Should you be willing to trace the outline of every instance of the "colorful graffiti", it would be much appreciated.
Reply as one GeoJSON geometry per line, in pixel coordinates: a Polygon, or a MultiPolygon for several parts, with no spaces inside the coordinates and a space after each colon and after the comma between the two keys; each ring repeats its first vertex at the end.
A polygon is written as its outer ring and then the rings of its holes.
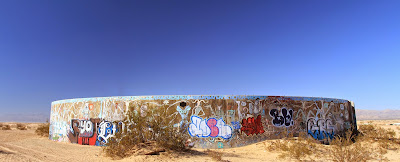
{"type": "Polygon", "coordinates": [[[330,119],[318,119],[310,118],[307,123],[308,133],[310,135],[314,138],[320,140],[326,139],[328,138],[332,139],[334,135],[334,127],[330,119]]]}
{"type": "Polygon", "coordinates": [[[262,125],[261,120],[261,115],[258,115],[256,119],[253,118],[255,117],[250,117],[242,120],[242,124],[241,131],[246,133],[246,135],[248,135],[261,134],[265,132],[262,125]]]}
{"type": "Polygon", "coordinates": [[[98,118],[95,118],[87,120],[72,119],[71,122],[70,131],[69,129],[68,137],[71,143],[76,143],[84,145],[96,145],[98,146],[106,144],[108,139],[109,138],[115,135],[115,133],[119,130],[116,123],[114,123],[107,121],[100,121],[102,120],[98,118]]]}
{"type": "Polygon", "coordinates": [[[172,118],[168,123],[175,127],[186,128],[181,130],[190,136],[190,145],[199,148],[227,148],[238,147],[269,139],[281,138],[284,132],[300,133],[305,132],[311,137],[321,141],[332,138],[339,133],[356,126],[355,109],[353,102],[347,100],[327,98],[272,96],[127,96],[125,97],[110,97],[74,99],[54,101],[51,108],[50,129],[50,139],[62,142],[69,142],[84,145],[94,145],[101,146],[107,143],[119,130],[128,128],[121,123],[131,123],[131,121],[123,121],[129,109],[135,113],[150,120],[154,118],[154,110],[163,108],[167,117],[172,118]]]}
{"type": "Polygon", "coordinates": [[[107,143],[109,138],[115,136],[115,133],[118,132],[118,128],[116,123],[114,123],[107,121],[103,121],[99,124],[98,129],[98,136],[97,140],[103,143],[103,144],[107,143]]]}
{"type": "Polygon", "coordinates": [[[99,145],[99,143],[97,143],[97,125],[100,121],[100,119],[96,118],[93,119],[85,120],[72,119],[71,122],[70,131],[69,129],[68,137],[71,143],[78,143],[84,145],[99,145]]]}
{"type": "Polygon", "coordinates": [[[232,129],[230,126],[226,125],[222,118],[221,119],[209,118],[208,120],[200,118],[201,117],[195,116],[191,116],[191,122],[188,129],[189,133],[191,136],[202,137],[221,137],[225,139],[229,139],[232,135],[232,129]]]}

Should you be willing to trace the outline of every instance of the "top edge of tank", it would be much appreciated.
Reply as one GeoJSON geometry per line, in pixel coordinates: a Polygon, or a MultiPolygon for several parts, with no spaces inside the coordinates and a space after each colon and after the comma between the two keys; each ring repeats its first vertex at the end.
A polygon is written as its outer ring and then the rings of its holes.
{"type": "Polygon", "coordinates": [[[118,96],[102,97],[80,98],[68,99],[53,101],[52,104],[72,103],[75,102],[93,102],[107,100],[177,100],[200,99],[232,99],[236,100],[237,99],[261,99],[261,100],[269,98],[275,98],[279,100],[292,100],[315,101],[319,101],[323,100],[327,102],[333,102],[338,103],[351,102],[350,100],[338,99],[334,98],[314,97],[292,96],[273,96],[253,95],[157,95],[153,96],[118,96]]]}

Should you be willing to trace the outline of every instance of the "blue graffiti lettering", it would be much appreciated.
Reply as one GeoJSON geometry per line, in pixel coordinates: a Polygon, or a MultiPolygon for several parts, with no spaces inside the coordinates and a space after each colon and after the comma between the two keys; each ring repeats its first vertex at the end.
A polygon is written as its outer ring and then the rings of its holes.
{"type": "Polygon", "coordinates": [[[324,138],[329,137],[331,140],[334,136],[334,132],[330,133],[326,132],[327,131],[322,131],[316,130],[313,132],[310,130],[308,130],[308,134],[310,134],[314,139],[321,140],[326,139],[324,138]]]}

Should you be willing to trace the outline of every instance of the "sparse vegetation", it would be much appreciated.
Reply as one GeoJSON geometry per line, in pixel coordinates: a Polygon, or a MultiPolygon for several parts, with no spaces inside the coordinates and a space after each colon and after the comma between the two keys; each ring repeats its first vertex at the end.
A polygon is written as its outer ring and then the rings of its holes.
{"type": "Polygon", "coordinates": [[[214,151],[208,150],[205,152],[210,156],[212,160],[219,162],[222,161],[222,157],[223,153],[221,152],[214,151]]]}
{"type": "Polygon", "coordinates": [[[50,124],[47,120],[45,124],[41,124],[35,131],[36,134],[40,136],[48,137],[49,135],[49,128],[50,124]]]}
{"type": "Polygon", "coordinates": [[[179,152],[188,150],[188,133],[181,133],[187,131],[187,127],[184,125],[177,128],[171,124],[172,118],[166,115],[166,107],[163,108],[153,109],[152,105],[149,105],[148,112],[135,111],[135,107],[130,107],[126,117],[123,121],[125,128],[120,128],[121,131],[117,132],[115,136],[111,138],[103,149],[106,155],[115,159],[119,159],[136,154],[144,154],[148,153],[157,154],[164,151],[177,151],[179,152]]]}
{"type": "Polygon", "coordinates": [[[9,125],[3,125],[2,128],[2,130],[11,130],[11,126],[9,125]]]}
{"type": "Polygon", "coordinates": [[[308,159],[313,160],[313,159],[312,155],[317,156],[322,151],[318,149],[317,148],[317,143],[319,142],[311,138],[307,138],[306,134],[300,134],[299,137],[294,138],[292,134],[289,134],[286,138],[278,140],[274,141],[276,142],[271,142],[270,145],[266,145],[266,149],[269,151],[281,151],[281,153],[278,157],[278,158],[283,159],[291,159],[300,161],[308,159]]]}
{"type": "Polygon", "coordinates": [[[325,152],[326,152],[330,160],[337,162],[346,162],[361,161],[365,161],[374,159],[378,159],[383,156],[382,155],[382,154],[368,143],[364,143],[366,142],[362,140],[364,138],[356,137],[350,130],[346,132],[344,136],[339,136],[335,137],[331,142],[330,140],[330,145],[325,152]]]}
{"type": "Polygon", "coordinates": [[[0,128],[3,127],[3,123],[0,123],[0,128]]]}
{"type": "Polygon", "coordinates": [[[22,130],[27,130],[27,129],[26,125],[19,123],[17,125],[17,129],[22,130]]]}
{"type": "Polygon", "coordinates": [[[384,157],[388,150],[397,150],[400,145],[399,139],[395,139],[395,132],[389,129],[389,130],[370,124],[366,125],[361,125],[359,128],[360,135],[356,137],[352,130],[347,131],[341,136],[335,136],[335,138],[329,141],[330,145],[324,145],[313,139],[302,136],[296,138],[288,137],[280,140],[276,140],[276,142],[269,142],[269,145],[266,143],[266,149],[270,151],[280,151],[281,153],[278,158],[287,158],[300,161],[305,160],[314,160],[314,158],[322,158],[337,162],[365,161],[370,160],[387,161],[388,159],[384,157]]]}

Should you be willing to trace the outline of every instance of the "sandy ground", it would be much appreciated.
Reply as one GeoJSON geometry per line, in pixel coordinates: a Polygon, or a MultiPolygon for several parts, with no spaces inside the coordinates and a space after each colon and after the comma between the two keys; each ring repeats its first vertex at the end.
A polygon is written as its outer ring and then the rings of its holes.
{"type": "MultiPolygon", "coordinates": [[[[20,130],[16,129],[16,123],[2,123],[5,124],[10,124],[13,130],[0,130],[0,161],[114,161],[109,158],[105,157],[101,147],[80,145],[76,144],[55,142],[44,137],[40,137],[35,134],[34,131],[39,124],[37,123],[33,123],[25,124],[28,126],[28,130],[20,130]]],[[[279,152],[270,152],[265,149],[265,142],[262,142],[238,148],[224,149],[213,150],[215,151],[222,152],[222,159],[226,161],[276,161],[279,154],[279,152]]],[[[211,156],[207,154],[207,150],[199,149],[194,149],[189,153],[178,155],[173,155],[166,153],[161,153],[161,155],[148,155],[134,156],[116,161],[212,161],[211,156]]],[[[400,134],[400,126],[392,125],[388,125],[391,123],[400,123],[400,120],[376,120],[372,121],[359,121],[358,124],[364,124],[371,122],[388,129],[396,130],[398,138],[400,134]]],[[[391,161],[400,161],[400,154],[399,150],[389,150],[385,156],[391,161]]],[[[284,161],[286,160],[279,159],[279,161],[284,161]]],[[[321,161],[325,161],[322,158],[321,161]]]]}

